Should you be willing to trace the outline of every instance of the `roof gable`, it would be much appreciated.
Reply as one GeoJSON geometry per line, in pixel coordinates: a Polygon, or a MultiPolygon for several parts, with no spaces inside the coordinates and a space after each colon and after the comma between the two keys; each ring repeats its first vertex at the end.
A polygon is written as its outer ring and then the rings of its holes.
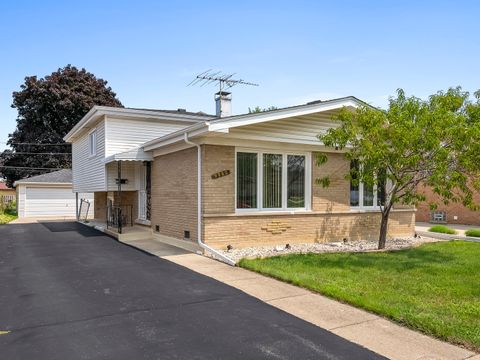
{"type": "MultiPolygon", "coordinates": [[[[185,134],[190,138],[212,134],[226,134],[233,132],[242,127],[250,127],[253,125],[282,120],[295,124],[295,121],[307,117],[323,117],[319,114],[327,114],[332,111],[336,111],[345,107],[354,109],[363,106],[369,106],[368,104],[352,96],[324,101],[318,101],[296,106],[256,113],[240,115],[222,118],[195,124],[178,131],[156,139],[147,142],[143,145],[145,150],[148,151],[165,146],[170,145],[176,142],[183,141],[185,134]]],[[[332,122],[324,119],[323,123],[330,127],[333,126],[332,122]]],[[[308,142],[312,142],[311,138],[308,142]]]]}
{"type": "Polygon", "coordinates": [[[283,119],[323,112],[340,109],[344,107],[356,108],[367,104],[360,100],[352,96],[324,101],[316,101],[305,104],[257,113],[233,116],[215,120],[209,123],[209,131],[215,131],[221,129],[226,129],[234,127],[249,125],[275,120],[283,119]]]}

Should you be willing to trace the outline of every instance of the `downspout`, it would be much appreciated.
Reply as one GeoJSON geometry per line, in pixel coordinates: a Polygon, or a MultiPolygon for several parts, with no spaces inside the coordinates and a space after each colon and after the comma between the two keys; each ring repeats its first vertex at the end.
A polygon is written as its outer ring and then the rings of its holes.
{"type": "Polygon", "coordinates": [[[221,253],[217,250],[209,246],[202,241],[202,161],[201,146],[193,142],[188,139],[188,134],[186,131],[184,134],[184,140],[186,143],[197,147],[197,241],[199,246],[203,249],[211,253],[215,259],[216,258],[230,265],[235,266],[235,262],[233,260],[221,253]]]}

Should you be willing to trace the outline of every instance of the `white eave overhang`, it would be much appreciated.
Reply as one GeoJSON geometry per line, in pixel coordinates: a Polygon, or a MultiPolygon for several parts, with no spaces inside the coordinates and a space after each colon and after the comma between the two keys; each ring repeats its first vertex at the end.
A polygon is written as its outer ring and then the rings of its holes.
{"type": "Polygon", "coordinates": [[[109,107],[103,106],[94,106],[70,131],[63,139],[67,142],[71,142],[84,128],[88,128],[89,125],[95,123],[100,118],[105,115],[115,117],[124,117],[150,120],[158,120],[193,123],[205,121],[206,119],[211,118],[211,116],[205,115],[196,115],[181,113],[182,112],[177,113],[161,111],[109,107]]]}
{"type": "Polygon", "coordinates": [[[345,98],[337,99],[311,104],[302,105],[293,107],[259,113],[241,115],[206,121],[192,125],[183,129],[150,141],[142,145],[145,151],[151,151],[159,148],[177,143],[184,140],[185,134],[190,138],[217,133],[228,133],[230,128],[238,127],[276,120],[334,110],[337,110],[345,107],[354,109],[362,106],[369,105],[354,97],[347,97],[345,98]]]}
{"type": "Polygon", "coordinates": [[[143,148],[137,148],[124,152],[115,154],[108,157],[102,161],[106,164],[117,161],[153,161],[153,157],[152,153],[146,152],[145,152],[143,148]]]}

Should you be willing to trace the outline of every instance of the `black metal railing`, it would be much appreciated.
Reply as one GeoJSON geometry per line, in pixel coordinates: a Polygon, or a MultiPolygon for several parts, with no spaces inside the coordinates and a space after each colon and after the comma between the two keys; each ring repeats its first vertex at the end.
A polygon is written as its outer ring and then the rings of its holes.
{"type": "Polygon", "coordinates": [[[123,227],[129,226],[133,226],[133,205],[129,205],[113,206],[114,205],[107,207],[107,228],[113,228],[117,230],[121,235],[123,227]]]}

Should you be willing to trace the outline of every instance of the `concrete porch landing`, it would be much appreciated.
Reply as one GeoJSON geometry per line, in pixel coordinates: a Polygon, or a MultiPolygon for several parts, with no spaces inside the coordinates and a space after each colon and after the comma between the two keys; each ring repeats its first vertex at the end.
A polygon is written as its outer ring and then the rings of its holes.
{"type": "Polygon", "coordinates": [[[109,235],[115,238],[119,241],[127,244],[160,257],[168,255],[196,253],[201,251],[200,247],[194,242],[172,238],[158,234],[152,232],[148,226],[136,225],[123,228],[122,235],[112,229],[107,229],[105,222],[95,221],[90,221],[88,222],[80,222],[84,225],[92,227],[109,235]]]}
{"type": "Polygon", "coordinates": [[[105,222],[94,220],[89,220],[88,222],[80,221],[83,224],[94,228],[116,238],[121,241],[127,240],[131,240],[148,239],[152,237],[151,230],[149,227],[143,226],[141,225],[127,226],[122,229],[122,233],[120,234],[112,228],[108,228],[105,222]]]}

